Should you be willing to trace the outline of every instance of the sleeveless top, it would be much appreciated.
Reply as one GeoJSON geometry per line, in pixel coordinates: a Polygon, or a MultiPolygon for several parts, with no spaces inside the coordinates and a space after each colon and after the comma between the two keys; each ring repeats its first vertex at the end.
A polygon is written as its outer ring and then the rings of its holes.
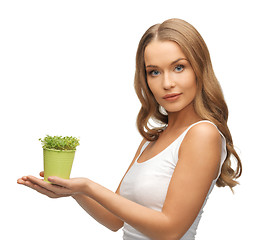
{"type": "MultiPolygon", "coordinates": [[[[139,163],[137,161],[142,153],[150,142],[148,141],[144,144],[139,154],[134,163],[125,176],[120,187],[120,195],[130,200],[149,208],[159,211],[161,211],[165,200],[169,184],[173,173],[178,161],[178,152],[181,144],[185,136],[191,127],[202,122],[208,122],[214,125],[218,129],[216,125],[211,122],[206,120],[202,120],[191,125],[174,141],[166,148],[158,154],[150,159],[146,160],[145,162],[139,163]]],[[[222,133],[218,130],[221,135],[222,141],[221,162],[217,178],[212,181],[209,191],[198,215],[189,229],[180,240],[194,240],[195,238],[197,228],[203,212],[203,209],[207,201],[208,197],[221,173],[221,168],[227,154],[226,149],[226,140],[222,133]]],[[[126,223],[124,223],[123,230],[123,240],[151,240],[149,238],[126,223]]]]}

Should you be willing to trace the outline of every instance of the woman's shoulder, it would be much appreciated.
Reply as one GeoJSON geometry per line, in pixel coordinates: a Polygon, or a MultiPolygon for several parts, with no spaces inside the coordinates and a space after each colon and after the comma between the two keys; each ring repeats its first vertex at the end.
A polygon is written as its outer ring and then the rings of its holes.
{"type": "Polygon", "coordinates": [[[193,148],[197,146],[198,146],[198,150],[200,148],[207,149],[213,146],[220,146],[221,144],[222,139],[222,135],[216,126],[216,125],[209,121],[202,121],[191,125],[186,134],[181,145],[181,148],[190,148],[192,151],[192,146],[193,148]]]}
{"type": "Polygon", "coordinates": [[[187,136],[193,135],[196,137],[205,137],[218,138],[221,134],[216,125],[213,123],[209,121],[205,120],[206,121],[200,121],[193,124],[191,126],[188,131],[187,136]]]}
{"type": "Polygon", "coordinates": [[[185,136],[183,140],[179,149],[178,158],[190,168],[199,169],[195,171],[205,170],[207,174],[209,173],[213,180],[215,179],[218,173],[218,170],[221,158],[222,144],[222,138],[220,133],[216,126],[208,122],[201,122],[191,127],[185,136]]]}

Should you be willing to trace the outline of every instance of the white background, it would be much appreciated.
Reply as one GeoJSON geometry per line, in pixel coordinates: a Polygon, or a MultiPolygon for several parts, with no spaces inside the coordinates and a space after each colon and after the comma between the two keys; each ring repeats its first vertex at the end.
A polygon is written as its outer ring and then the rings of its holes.
{"type": "Polygon", "coordinates": [[[139,40],[146,29],[152,25],[174,17],[184,19],[196,27],[205,40],[209,48],[215,72],[222,86],[229,109],[229,125],[236,148],[243,162],[244,171],[234,195],[226,188],[215,188],[204,210],[204,214],[198,230],[197,239],[204,240],[267,239],[265,232],[266,202],[266,124],[266,24],[267,20],[264,1],[178,1],[165,0],[157,1],[120,1],[20,0],[1,0],[0,5],[0,94],[1,114],[0,134],[1,158],[0,179],[1,183],[0,214],[1,223],[0,239],[66,239],[121,239],[122,232],[113,233],[94,221],[70,198],[52,200],[16,183],[17,178],[29,174],[37,176],[42,169],[42,149],[38,138],[48,135],[71,135],[80,137],[80,144],[76,154],[71,177],[88,177],[114,191],[130,163],[141,140],[140,136],[135,126],[135,121],[140,105],[133,89],[133,82],[135,66],[135,54],[139,40]]]}

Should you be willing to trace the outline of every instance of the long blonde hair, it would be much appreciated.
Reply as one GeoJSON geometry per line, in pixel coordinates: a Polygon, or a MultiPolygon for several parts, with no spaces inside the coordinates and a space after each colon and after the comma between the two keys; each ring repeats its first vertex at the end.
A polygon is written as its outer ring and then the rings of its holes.
{"type": "Polygon", "coordinates": [[[226,139],[227,156],[222,168],[221,174],[216,183],[217,186],[221,187],[228,186],[232,189],[238,183],[235,179],[240,177],[242,172],[242,166],[240,158],[234,148],[231,134],[227,125],[228,115],[228,108],[224,99],[221,87],[214,73],[208,49],[202,37],[194,27],[185,21],[178,19],[170,19],[165,21],[161,24],[157,24],[149,28],[142,37],[139,43],[136,56],[135,90],[141,103],[141,108],[137,117],[137,127],[141,135],[149,141],[156,141],[160,133],[164,129],[161,127],[152,127],[149,122],[150,118],[162,124],[168,124],[168,116],[160,111],[160,107],[153,96],[147,84],[144,57],[144,52],[146,47],[152,40],[156,39],[162,41],[168,40],[176,42],[181,48],[183,52],[189,61],[195,73],[197,81],[197,92],[194,101],[194,107],[197,114],[203,119],[209,120],[214,123],[223,134],[226,139]],[[232,155],[237,162],[235,171],[231,166],[231,159],[232,155]]]}

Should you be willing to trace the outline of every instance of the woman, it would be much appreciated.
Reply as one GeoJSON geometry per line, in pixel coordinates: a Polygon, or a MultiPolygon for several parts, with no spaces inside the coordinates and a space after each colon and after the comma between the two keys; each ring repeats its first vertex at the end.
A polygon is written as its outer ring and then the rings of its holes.
{"type": "Polygon", "coordinates": [[[185,21],[177,19],[171,19],[159,24],[155,25],[148,29],[140,41],[137,52],[136,61],[135,88],[142,105],[137,120],[137,124],[139,131],[144,138],[139,147],[134,158],[115,193],[86,178],[75,178],[67,180],[56,177],[48,178],[53,185],[32,176],[21,177],[18,182],[52,198],[72,196],[80,205],[86,211],[99,222],[115,232],[123,226],[124,240],[149,239],[170,240],[175,239],[190,240],[195,239],[196,230],[206,201],[215,184],[220,187],[228,186],[232,189],[237,183],[235,179],[241,176],[242,167],[239,157],[233,147],[233,143],[230,132],[227,126],[228,110],[219,84],[214,74],[207,46],[202,38],[195,28],[185,21]],[[238,166],[234,171],[231,167],[231,156],[235,157],[238,166]],[[150,119],[160,124],[157,128],[152,126],[150,119]]]}

